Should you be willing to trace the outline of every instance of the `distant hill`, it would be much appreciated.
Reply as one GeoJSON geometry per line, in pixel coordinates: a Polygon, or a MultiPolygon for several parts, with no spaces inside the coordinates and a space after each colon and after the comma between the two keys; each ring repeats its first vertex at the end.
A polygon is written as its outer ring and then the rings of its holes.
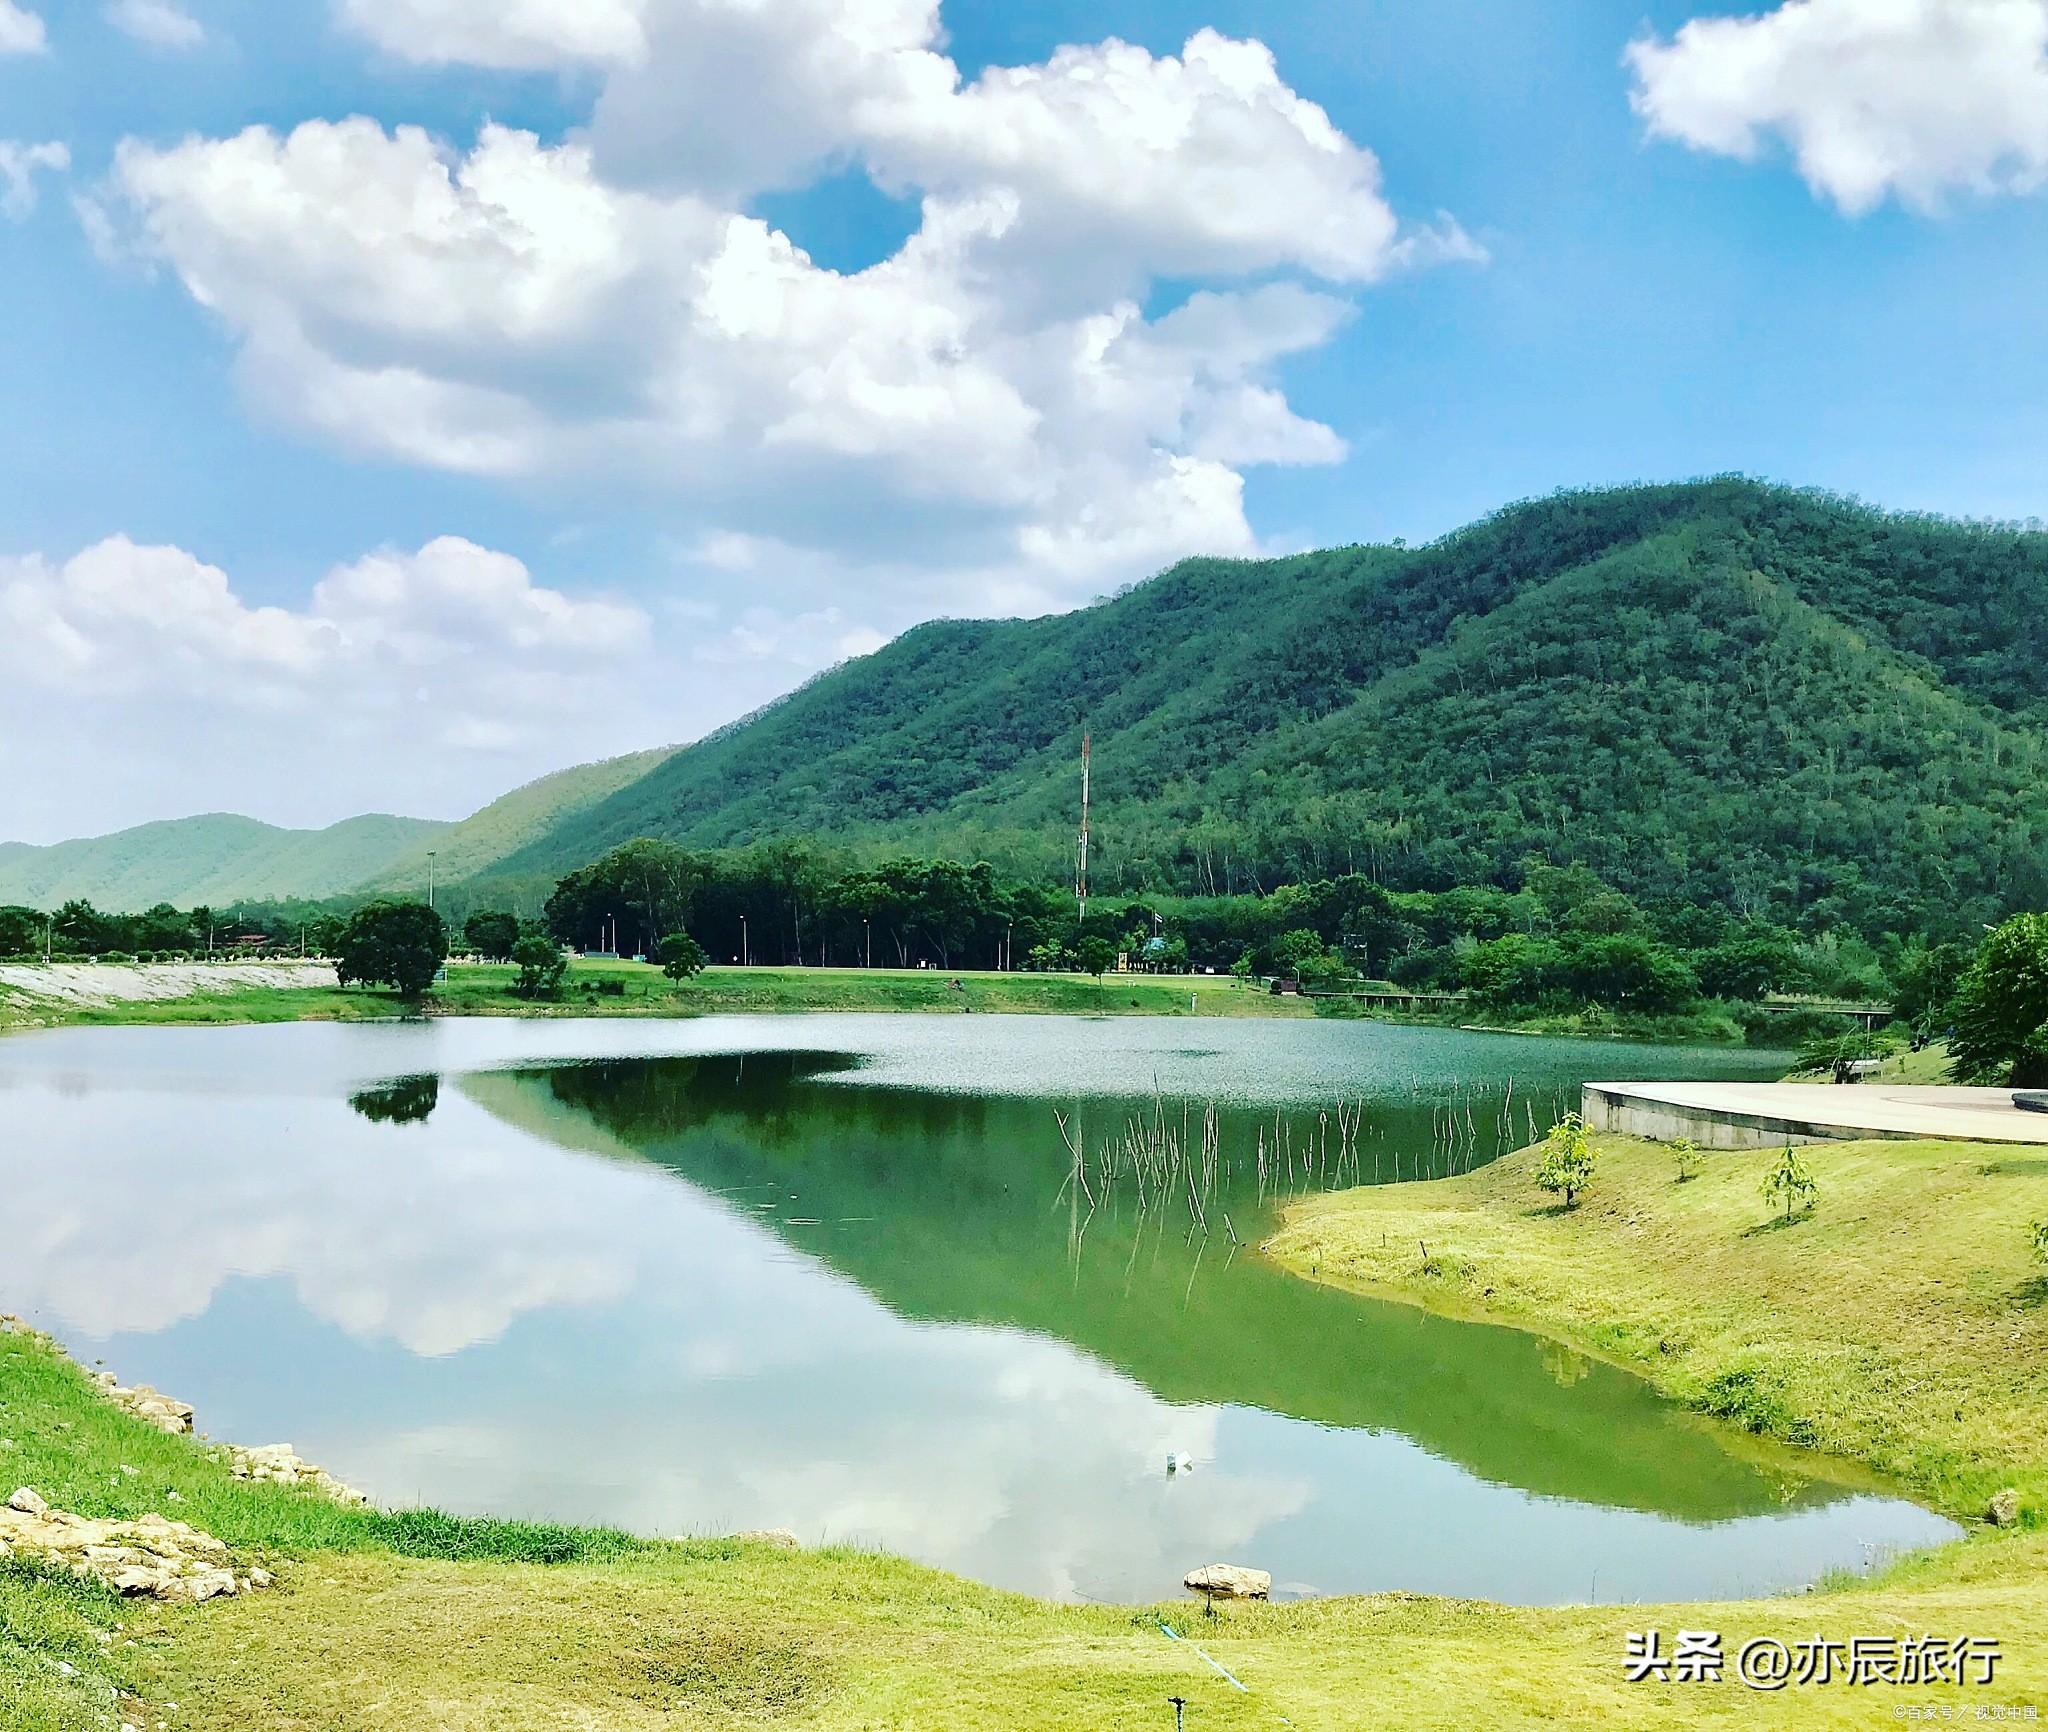
{"type": "Polygon", "coordinates": [[[1583,861],[1631,894],[1785,913],[1834,899],[1867,931],[1969,923],[2014,904],[2048,905],[2048,535],[1879,512],[1819,493],[1723,480],[1574,493],[1514,506],[1425,548],[1355,547],[1270,561],[1191,560],[1109,601],[1053,619],[930,623],[656,767],[501,858],[491,871],[527,877],[569,869],[638,834],[715,847],[792,834],[952,852],[1055,876],[1069,871],[1083,725],[1094,732],[1097,887],[1226,892],[1356,868],[1403,888],[1511,879],[1527,857],[1583,861]]]}
{"type": "Polygon", "coordinates": [[[38,847],[16,843],[0,844],[0,902],[54,909],[67,900],[84,899],[107,911],[134,912],[163,902],[181,908],[274,897],[324,897],[351,889],[445,826],[432,821],[381,815],[356,817],[317,831],[284,830],[242,816],[215,814],[148,824],[109,835],[38,847]]]}
{"type": "Polygon", "coordinates": [[[676,749],[668,746],[554,772],[498,798],[466,819],[438,830],[363,882],[361,887],[376,890],[410,890],[427,881],[427,846],[436,850],[438,874],[447,882],[474,877],[544,837],[572,825],[598,803],[653,771],[676,749]]]}

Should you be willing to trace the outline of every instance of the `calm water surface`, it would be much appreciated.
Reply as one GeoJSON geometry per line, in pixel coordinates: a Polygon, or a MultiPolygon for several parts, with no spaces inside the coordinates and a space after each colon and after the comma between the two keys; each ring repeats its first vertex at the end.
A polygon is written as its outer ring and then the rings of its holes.
{"type": "Polygon", "coordinates": [[[1949,1534],[1944,1521],[1676,1410],[1624,1374],[1523,1334],[1360,1300],[1288,1277],[1168,1208],[1141,1216],[1128,1193],[1076,1209],[1055,1107],[1097,1145],[1138,1114],[1216,1109],[1228,1175],[1209,1208],[1248,1240],[1271,1220],[1253,1157],[1261,1133],[1306,1164],[1339,1100],[1362,1105],[1361,1176],[1469,1165],[1527,1138],[1595,1076],[1768,1077],[1780,1067],[1753,1053],[1532,1040],[1359,1023],[801,1016],[664,1022],[536,1021],[68,1031],[0,1040],[0,1179],[13,1206],[0,1297],[81,1354],[194,1401],[213,1436],[282,1440],[383,1499],[683,1533],[785,1525],[807,1539],[871,1543],[1003,1585],[1075,1598],[1158,1598],[1203,1561],[1255,1563],[1290,1594],[1400,1588],[1540,1602],[1761,1593],[1949,1534]]]}

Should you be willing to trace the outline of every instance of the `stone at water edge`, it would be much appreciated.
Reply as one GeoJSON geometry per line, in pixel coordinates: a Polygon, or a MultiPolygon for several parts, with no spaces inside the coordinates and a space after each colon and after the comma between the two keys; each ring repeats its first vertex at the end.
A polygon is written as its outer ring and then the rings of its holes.
{"type": "Polygon", "coordinates": [[[1208,1598],[1245,1599],[1265,1599],[1269,1597],[1272,1578],[1268,1572],[1247,1567],[1224,1564],[1210,1564],[1190,1571],[1184,1579],[1184,1587],[1208,1598]]]}
{"type": "Polygon", "coordinates": [[[107,1397],[119,1406],[158,1429],[173,1435],[193,1433],[196,1410],[190,1405],[168,1396],[148,1385],[123,1386],[109,1373],[100,1373],[96,1378],[107,1397]]]}
{"type": "Polygon", "coordinates": [[[215,1537],[152,1513],[132,1521],[96,1520],[53,1509],[29,1488],[20,1488],[0,1512],[0,1557],[30,1557],[97,1580],[122,1594],[190,1604],[269,1584],[267,1572],[251,1571],[237,1578],[227,1546],[215,1537]]]}
{"type": "Polygon", "coordinates": [[[2005,1487],[1990,1499],[1986,1513],[1986,1519],[1991,1525],[2003,1528],[2015,1525],[2019,1517],[2019,1500],[2017,1490],[2005,1487]]]}
{"type": "Polygon", "coordinates": [[[734,1535],[735,1539],[742,1542],[767,1545],[789,1550],[798,1550],[802,1546],[799,1538],[793,1531],[786,1528],[746,1530],[734,1535]]]}
{"type": "Polygon", "coordinates": [[[309,1490],[346,1505],[365,1505],[370,1501],[367,1495],[333,1478],[324,1470],[301,1459],[287,1442],[251,1448],[237,1445],[224,1445],[231,1475],[237,1479],[282,1484],[309,1490]]]}

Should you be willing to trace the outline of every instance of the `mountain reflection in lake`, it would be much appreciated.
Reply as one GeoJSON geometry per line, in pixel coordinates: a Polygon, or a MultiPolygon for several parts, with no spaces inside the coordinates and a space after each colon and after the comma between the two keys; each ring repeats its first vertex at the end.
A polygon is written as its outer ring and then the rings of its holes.
{"type": "Polygon", "coordinates": [[[0,1042],[0,1112],[10,1193],[34,1228],[0,1277],[0,1306],[25,1312],[81,1353],[194,1400],[213,1435],[295,1446],[381,1498],[681,1533],[786,1525],[806,1539],[872,1543],[1010,1587],[1106,1600],[1170,1595],[1191,1565],[1228,1559],[1271,1569],[1278,1591],[1428,1590],[1535,1602],[1759,1593],[1950,1531],[1937,1517],[1677,1412],[1626,1375],[1528,1336],[1320,1290],[1125,1194],[1076,1219],[1056,1106],[1094,1142],[1137,1113],[1217,1106],[1218,1138],[1243,1158],[1215,1195],[1248,1242],[1266,1223],[1248,1153],[1277,1122],[1299,1140],[1340,1099],[1362,1104],[1361,1160],[1483,1159],[1498,1151],[1507,1081],[1540,1125],[1591,1075],[1770,1075],[1755,1054],[1612,1047],[1331,1023],[1183,1023],[795,1016],[668,1023],[443,1022],[419,1025],[72,1031],[0,1042]],[[1166,1475],[1170,1450],[1194,1457],[1193,1473],[1166,1475]]]}

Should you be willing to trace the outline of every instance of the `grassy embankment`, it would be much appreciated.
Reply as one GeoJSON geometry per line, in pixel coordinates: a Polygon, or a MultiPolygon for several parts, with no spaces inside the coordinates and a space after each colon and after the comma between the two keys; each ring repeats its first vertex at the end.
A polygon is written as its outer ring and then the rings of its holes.
{"type": "Polygon", "coordinates": [[[1167,1612],[1252,1688],[1238,1696],[1136,1608],[1050,1606],[858,1551],[791,1552],[740,1542],[641,1543],[615,1534],[343,1511],[295,1491],[237,1483],[189,1440],[163,1437],[105,1405],[77,1370],[32,1338],[0,1334],[0,1478],[96,1516],[165,1509],[212,1531],[280,1572],[277,1590],[191,1609],[139,1605],[0,1565],[0,1726],[32,1732],[94,1724],[115,1686],[140,1694],[139,1721],[181,1728],[359,1729],[698,1726],[1033,1728],[1167,1725],[1166,1696],[1187,1696],[1194,1726],[1419,1727],[1697,1724],[1866,1725],[1901,1704],[2048,1703],[2048,1382],[2039,1373],[2048,1290],[2026,1254],[2023,1227],[2048,1204],[2048,1160],[1980,1145],[1841,1144],[1811,1151],[1821,1198],[1812,1216],[1770,1226],[1756,1188],[1766,1155],[1709,1154],[1703,1176],[1681,1186],[1659,1146],[1605,1138],[1595,1188],[1577,1211],[1554,1213],[1531,1187],[1526,1153],[1461,1178],[1317,1199],[1299,1206],[1272,1248],[1303,1273],[1537,1326],[1639,1369],[1677,1397],[1769,1432],[1870,1462],[1967,1519],[2005,1484],[2023,1492],[2027,1522],[1801,1597],[1717,1606],[1519,1609],[1396,1595],[1230,1610],[1211,1623],[1183,1605],[1167,1612]],[[1788,1640],[1920,1633],[1997,1636],[2009,1656],[1993,1689],[1806,1687],[1771,1696],[1723,1686],[1624,1685],[1619,1664],[1625,1630],[1682,1626],[1788,1640]]]}
{"type": "Polygon", "coordinates": [[[1300,998],[1278,997],[1223,976],[1109,976],[1100,982],[1086,975],[791,968],[713,968],[688,983],[669,982],[652,964],[575,961],[558,999],[537,1003],[515,995],[516,970],[508,965],[454,964],[420,1004],[412,1007],[384,989],[240,986],[164,1000],[115,1000],[90,1006],[14,999],[0,989],[0,1027],[227,1024],[308,1020],[367,1020],[405,1015],[664,1016],[816,1010],[873,1012],[1272,1017],[1307,1017],[1314,1011],[1300,998]]]}
{"type": "Polygon", "coordinates": [[[1787,1220],[1768,1211],[1759,1189],[1774,1152],[1703,1152],[1699,1177],[1680,1183],[1670,1149],[1656,1142],[1601,1136],[1593,1186],[1570,1211],[1534,1186],[1538,1150],[1523,1150],[1459,1178],[1321,1196],[1294,1206],[1268,1251],[1302,1275],[1539,1329],[1636,1370],[1679,1401],[1776,1437],[1858,1460],[1892,1476],[1932,1505],[1974,1520],[1999,1488],[2018,1488],[2032,1522],[2048,1516],[2048,1276],[2029,1244],[2029,1224],[2048,1213],[2048,1150],[1984,1144],[1880,1141],[1817,1144],[1804,1155],[1820,1187],[1816,1206],[1787,1220]]]}
{"type": "MultiPolygon", "coordinates": [[[[556,999],[535,1003],[515,994],[516,970],[508,965],[456,963],[416,1007],[385,990],[227,985],[177,998],[112,1000],[95,1006],[33,1001],[0,989],[0,1032],[14,1026],[195,1025],[316,1020],[365,1020],[407,1015],[654,1016],[812,1011],[1303,1018],[1318,1016],[1449,1027],[1476,1026],[1477,1009],[1462,1005],[1439,1011],[1370,1007],[1349,998],[1283,996],[1224,975],[1084,975],[917,970],[718,966],[681,985],[667,980],[652,964],[575,960],[556,999]]],[[[1720,1009],[1655,1016],[1624,1015],[1592,1008],[1570,1015],[1547,1013],[1485,1025],[1506,1032],[1702,1044],[1740,1044],[1743,1031],[1720,1009]]]]}

